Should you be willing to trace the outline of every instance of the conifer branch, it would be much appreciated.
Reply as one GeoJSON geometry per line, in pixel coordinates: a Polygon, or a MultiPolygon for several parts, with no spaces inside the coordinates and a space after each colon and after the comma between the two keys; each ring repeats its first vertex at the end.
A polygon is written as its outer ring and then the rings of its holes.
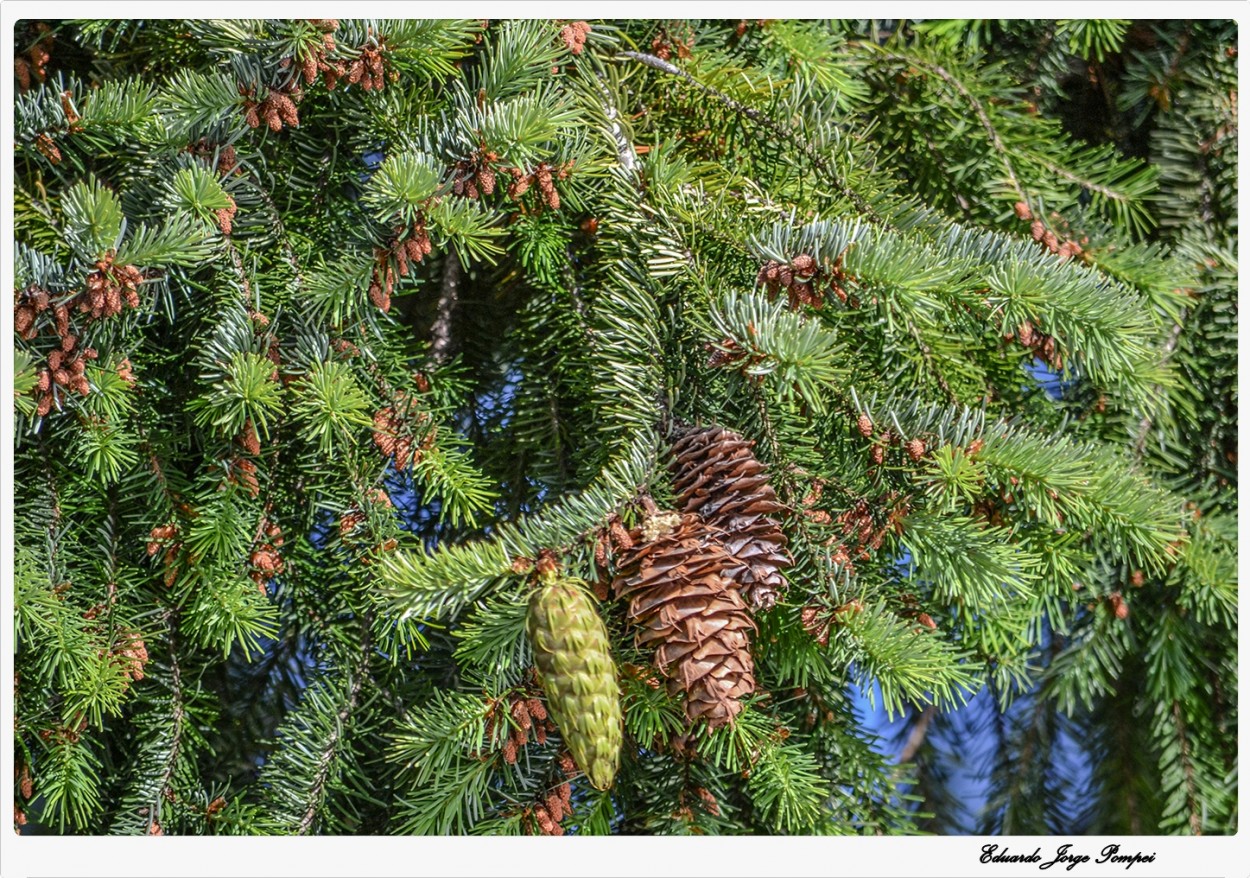
{"type": "Polygon", "coordinates": [[[348,721],[356,707],[363,677],[362,669],[353,670],[347,699],[335,716],[335,723],[318,756],[311,783],[307,792],[307,805],[295,828],[295,835],[306,835],[313,829],[324,803],[327,783],[330,777],[332,767],[338,755],[340,741],[348,726],[348,721]]]}
{"type": "MultiPolygon", "coordinates": [[[[1143,456],[1145,448],[1154,419],[1154,414],[1149,409],[1139,422],[1134,433],[1133,442],[1134,454],[1139,459],[1143,456]]],[[[1161,352],[1160,362],[1165,363],[1169,361],[1179,342],[1184,326],[1185,312],[1182,312],[1181,318],[1172,326],[1161,352]]],[[[1162,385],[1155,384],[1151,397],[1157,399],[1162,399],[1162,385]]]]}
{"type": "Polygon", "coordinates": [[[1179,742],[1179,758],[1182,767],[1188,828],[1193,836],[1202,836],[1201,808],[1199,803],[1189,742],[1186,732],[1186,725],[1180,702],[1173,701],[1170,711],[1172,718],[1174,732],[1179,742]]]}
{"type": "Polygon", "coordinates": [[[174,794],[173,785],[174,776],[181,756],[185,717],[185,713],[180,664],[178,660],[177,640],[171,623],[172,611],[168,610],[163,614],[167,624],[171,624],[167,643],[170,659],[170,684],[173,732],[161,777],[149,807],[148,832],[152,830],[161,808],[161,802],[172,798],[174,794]]]}
{"type": "Polygon", "coordinates": [[[1236,674],[1237,575],[1236,22],[899,22],[887,40],[875,21],[517,21],[84,19],[16,24],[14,276],[16,793],[18,831],[91,833],[842,834],[961,830],[936,730],[984,730],[993,789],[981,825],[996,832],[1223,833],[1237,829],[1236,674]],[[875,750],[847,679],[909,723],[894,757],[875,750]],[[596,632],[591,676],[561,669],[590,658],[568,632],[596,632]],[[687,674],[712,638],[723,647],[715,673],[687,674]],[[1065,736],[1085,744],[1092,771],[1067,766],[1065,736]],[[434,289],[426,308],[392,308],[391,295],[434,289]],[[1094,798],[1078,810],[1063,791],[1079,781],[1094,798]]]}
{"type": "Polygon", "coordinates": [[[757,109],[749,107],[713,87],[700,82],[696,78],[672,64],[654,55],[628,50],[617,51],[617,56],[631,59],[660,71],[680,78],[735,112],[765,127],[782,140],[796,145],[816,168],[826,175],[834,186],[869,222],[883,224],[884,220],[860,195],[850,188],[840,176],[801,134],[783,125],[757,109]]]}
{"type": "Polygon", "coordinates": [[[1012,189],[1019,201],[1029,203],[1029,198],[1015,170],[1009,153],[999,133],[980,100],[975,97],[961,81],[939,64],[928,62],[913,56],[905,56],[881,50],[881,54],[889,60],[913,66],[932,73],[956,91],[972,108],[985,132],[1006,173],[1012,189]]]}

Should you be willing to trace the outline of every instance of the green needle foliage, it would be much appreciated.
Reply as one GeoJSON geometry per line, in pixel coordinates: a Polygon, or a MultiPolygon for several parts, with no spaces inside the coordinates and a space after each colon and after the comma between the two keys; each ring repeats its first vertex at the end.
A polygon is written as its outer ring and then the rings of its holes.
{"type": "Polygon", "coordinates": [[[930,832],[1224,834],[1237,832],[1236,24],[1218,21],[980,21],[116,20],[19,21],[16,32],[14,285],[16,798],[18,831],[93,834],[876,834],[930,832]],[[620,556],[673,497],[671,443],[686,425],[722,426],[749,439],[778,497],[790,566],[776,605],[752,614],[753,691],[723,727],[694,723],[611,586],[620,556]],[[536,675],[525,610],[540,570],[587,582],[609,637],[625,737],[613,786],[597,791],[574,763],[536,675]],[[983,745],[987,807],[962,808],[945,739],[970,728],[983,745]],[[864,721],[864,700],[901,723],[907,742],[899,761],[864,721]]]}

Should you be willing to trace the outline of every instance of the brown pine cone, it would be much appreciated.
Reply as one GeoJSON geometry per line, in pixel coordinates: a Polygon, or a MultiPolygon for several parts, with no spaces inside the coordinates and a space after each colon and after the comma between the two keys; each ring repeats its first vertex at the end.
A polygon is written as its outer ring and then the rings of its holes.
{"type": "Polygon", "coordinates": [[[679,517],[676,527],[624,553],[614,585],[615,594],[629,601],[627,618],[638,627],[637,644],[655,646],[655,665],[668,677],[670,691],[684,696],[686,712],[692,722],[705,718],[713,729],[731,722],[743,708],[740,699],[756,691],[749,637],[755,627],[746,605],[728,571],[740,565],[720,544],[716,534],[697,515],[687,514],[679,517]]]}
{"type": "Polygon", "coordinates": [[[784,509],[769,481],[764,467],[751,451],[752,444],[736,433],[719,427],[689,429],[673,446],[674,489],[685,513],[696,513],[712,527],[721,532],[720,541],[736,562],[726,574],[738,584],[749,604],[756,610],[769,610],[787,586],[782,570],[792,565],[792,560],[786,550],[788,542],[778,523],[772,516],[784,509]]]}

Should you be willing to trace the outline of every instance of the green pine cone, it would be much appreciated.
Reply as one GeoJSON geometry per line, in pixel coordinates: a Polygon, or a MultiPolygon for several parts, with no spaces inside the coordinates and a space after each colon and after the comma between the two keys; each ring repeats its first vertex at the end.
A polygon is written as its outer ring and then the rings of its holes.
{"type": "Polygon", "coordinates": [[[619,690],[606,628],[595,607],[593,600],[577,579],[554,579],[542,584],[533,592],[528,606],[527,627],[551,714],[579,767],[584,771],[595,788],[601,790],[611,787],[617,770],[622,739],[622,717],[619,690]]]}

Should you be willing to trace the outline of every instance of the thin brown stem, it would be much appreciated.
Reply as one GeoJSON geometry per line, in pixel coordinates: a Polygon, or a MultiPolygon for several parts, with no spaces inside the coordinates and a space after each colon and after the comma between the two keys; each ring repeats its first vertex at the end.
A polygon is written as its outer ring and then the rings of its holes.
{"type": "Polygon", "coordinates": [[[900,763],[906,763],[912,761],[923,744],[931,724],[937,713],[937,708],[933,705],[929,705],[923,710],[908,736],[899,758],[900,763]]]}

